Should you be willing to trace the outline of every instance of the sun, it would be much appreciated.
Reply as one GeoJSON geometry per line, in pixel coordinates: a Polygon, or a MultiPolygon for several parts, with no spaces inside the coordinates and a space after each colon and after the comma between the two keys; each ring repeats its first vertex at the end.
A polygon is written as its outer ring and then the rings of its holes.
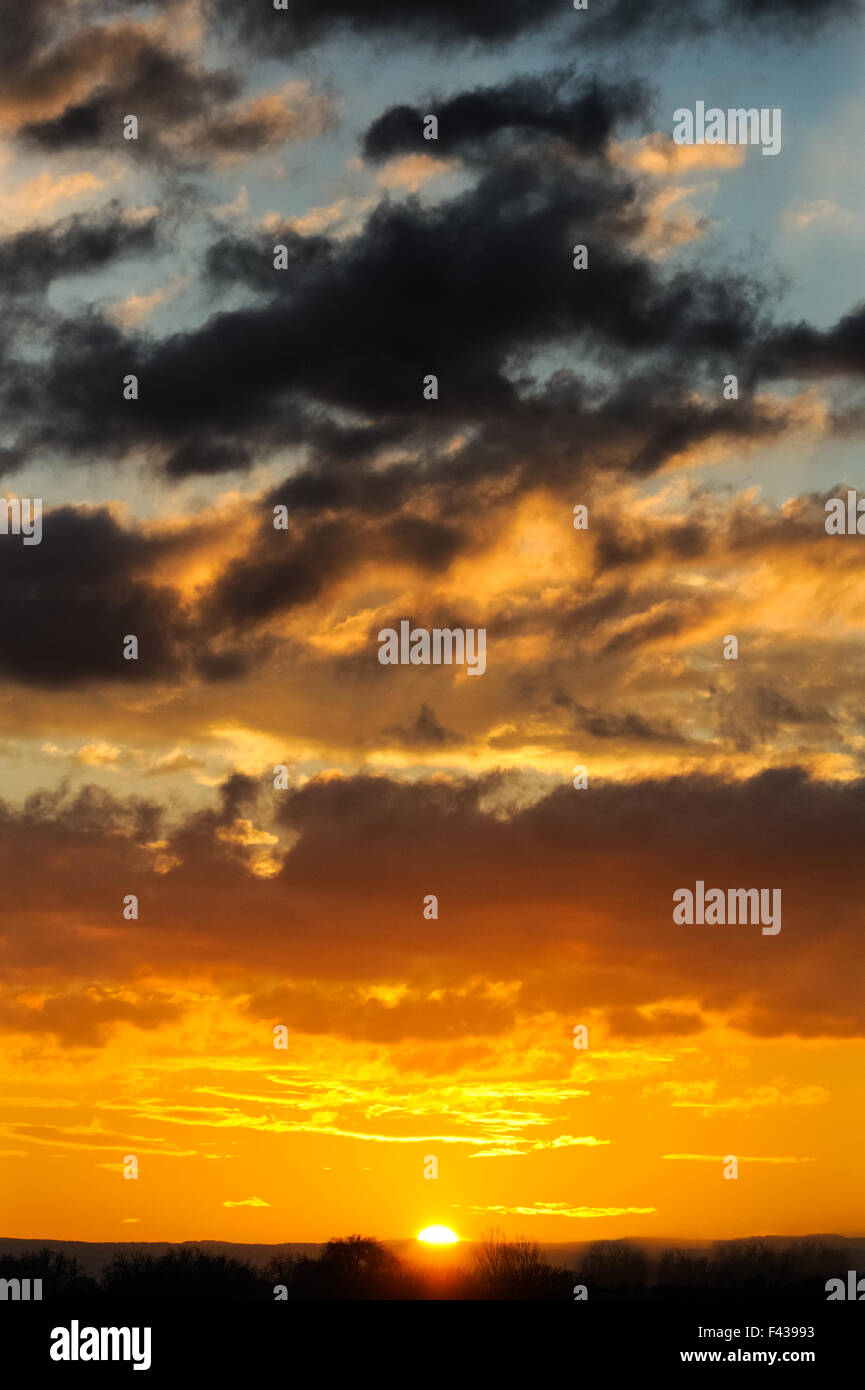
{"type": "Polygon", "coordinates": [[[417,1239],[425,1243],[440,1245],[450,1245],[458,1242],[458,1236],[449,1228],[442,1225],[432,1225],[425,1228],[418,1234],[417,1239]]]}

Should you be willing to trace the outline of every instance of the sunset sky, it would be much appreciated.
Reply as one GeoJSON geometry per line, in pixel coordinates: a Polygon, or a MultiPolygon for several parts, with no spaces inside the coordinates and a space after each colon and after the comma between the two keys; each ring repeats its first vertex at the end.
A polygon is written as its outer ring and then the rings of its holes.
{"type": "Polygon", "coordinates": [[[3,495],[43,499],[42,544],[0,533],[0,802],[3,908],[0,920],[0,1235],[85,1240],[317,1241],[355,1231],[395,1239],[439,1222],[470,1239],[491,1225],[541,1241],[863,1232],[865,690],[865,536],[827,536],[825,500],[865,486],[865,310],[862,273],[865,18],[854,0],[658,3],[488,0],[315,2],[0,0],[0,459],[3,495]],[[487,670],[379,665],[377,632],[405,618],[422,627],[486,628],[487,670]],[[783,149],[673,144],[673,111],[696,104],[782,109],[783,149]],[[783,927],[675,925],[672,893],[695,884],[782,889],[783,927]],[[425,114],[438,114],[439,140],[422,139],[425,114]],[[574,244],[589,247],[589,270],[573,269],[574,244]],[[723,1180],[723,1156],[738,1156],[739,1180],[723,1180]],[[125,374],[138,375],[139,400],[123,400],[125,374]],[[426,374],[438,375],[439,400],[423,400],[426,374]],[[139,660],[123,660],[126,635],[139,637],[139,660]]]}

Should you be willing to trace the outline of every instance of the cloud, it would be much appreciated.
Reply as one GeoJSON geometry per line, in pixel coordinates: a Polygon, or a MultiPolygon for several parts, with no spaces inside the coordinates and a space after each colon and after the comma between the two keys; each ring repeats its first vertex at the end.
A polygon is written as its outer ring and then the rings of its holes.
{"type": "MultiPolygon", "coordinates": [[[[215,111],[239,92],[241,83],[229,70],[211,71],[199,67],[193,54],[172,43],[161,22],[61,25],[63,11],[56,6],[39,4],[27,29],[8,15],[11,44],[5,48],[7,70],[0,107],[0,119],[26,143],[41,150],[56,151],[116,141],[121,150],[123,116],[131,112],[138,115],[142,126],[139,150],[152,150],[159,141],[153,132],[166,125],[170,127],[208,110],[215,111]]],[[[4,11],[12,8],[6,0],[4,11]]]]}
{"type": "Polygon", "coordinates": [[[802,322],[777,329],[769,333],[763,345],[759,363],[759,372],[765,378],[790,376],[799,377],[842,375],[855,378],[862,376],[865,369],[865,305],[860,304],[826,330],[820,330],[802,322]]]}
{"type": "Polygon", "coordinates": [[[288,82],[281,90],[242,97],[243,81],[234,68],[207,69],[198,56],[204,35],[186,22],[182,6],[162,5],[162,12],[142,23],[91,12],[76,25],[64,23],[63,7],[36,4],[29,22],[24,25],[4,0],[3,23],[9,35],[0,110],[0,124],[13,131],[25,147],[51,153],[81,149],[124,151],[123,122],[128,113],[138,117],[135,159],[157,165],[162,172],[173,165],[192,169],[278,149],[287,142],[309,139],[332,127],[336,118],[331,97],[313,92],[306,81],[288,82]]]}
{"type": "MultiPolygon", "coordinates": [[[[377,174],[376,181],[378,186],[386,189],[403,188],[412,193],[416,193],[425,184],[445,173],[451,172],[453,166],[450,161],[423,154],[408,154],[404,156],[388,161],[377,174]]],[[[305,231],[304,227],[298,226],[298,230],[305,231]]],[[[313,227],[309,230],[318,230],[313,227]]]]}
{"type": "Polygon", "coordinates": [[[169,997],[126,995],[131,948],[137,971],[189,971],[205,961],[216,976],[254,958],[262,980],[292,954],[292,986],[250,992],[251,1013],[300,1030],[385,1040],[407,1037],[461,1038],[507,1031],[517,1019],[548,1010],[604,1010],[613,1030],[639,1035],[641,1014],[655,1035],[688,1036],[700,1015],[726,1017],[730,1026],[754,1036],[862,1037],[865,1021],[856,984],[857,924],[845,867],[855,847],[865,783],[820,784],[791,769],[732,784],[696,776],[638,783],[598,785],[585,794],[564,786],[505,816],[480,810],[497,778],[401,783],[380,776],[315,780],[275,795],[270,816],[253,780],[240,778],[224,785],[221,808],[199,813],[171,830],[154,805],[119,801],[104,793],[34,799],[19,816],[4,810],[5,872],[15,878],[20,844],[43,866],[38,881],[16,880],[18,933],[3,944],[7,977],[38,981],[40,961],[52,961],[46,980],[61,974],[115,981],[112,994],[66,995],[56,990],[38,1010],[4,1004],[4,1025],[94,1039],[101,1024],[123,1018],[147,1028],[177,1010],[169,997]],[[777,886],[783,890],[783,930],[771,939],[752,928],[682,928],[672,922],[672,891],[699,878],[711,885],[777,886]],[[219,832],[233,825],[242,805],[258,805],[253,820],[295,840],[278,873],[257,878],[239,845],[219,832]],[[493,940],[502,976],[522,982],[514,995],[460,994],[467,980],[483,978],[493,940]],[[422,891],[440,891],[440,918],[419,948],[404,926],[407,912],[421,921],[422,891]],[[395,1004],[351,993],[366,981],[397,978],[410,988],[395,1004]],[[147,907],[137,924],[121,920],[121,906],[131,880],[147,907]],[[145,845],[160,840],[177,865],[159,874],[145,845]],[[76,903],[75,917],[57,913],[55,901],[76,903]],[[533,930],[526,935],[523,904],[532,902],[533,930]],[[574,884],[579,882],[579,922],[575,927],[574,884]],[[620,864],[619,845],[629,844],[628,864],[620,864]]]}
{"type": "Polygon", "coordinates": [[[218,111],[205,111],[186,124],[165,132],[160,138],[160,146],[170,154],[181,155],[187,164],[194,165],[212,159],[223,165],[232,165],[251,155],[259,155],[277,150],[287,143],[311,139],[334,129],[337,123],[336,105],[328,95],[314,92],[309,83],[301,81],[287,82],[279,91],[265,93],[218,111]]]}
{"type": "Polygon", "coordinates": [[[656,1207],[602,1207],[580,1206],[574,1207],[564,1202],[535,1202],[528,1205],[515,1206],[495,1205],[471,1205],[470,1210],[481,1213],[493,1213],[505,1215],[540,1216],[561,1216],[577,1219],[593,1219],[629,1215],[651,1215],[657,1212],[656,1207]]]}
{"type": "Polygon", "coordinates": [[[95,984],[80,990],[73,988],[42,997],[38,1005],[25,1004],[8,996],[0,1000],[0,1028],[34,1034],[51,1034],[67,1047],[97,1047],[102,1045],[115,1024],[122,1022],[141,1029],[155,1029],[179,1016],[180,1010],[177,1004],[168,997],[157,992],[143,992],[106,988],[95,984]]]}
{"type": "MultiPolygon", "coordinates": [[[[10,428],[19,423],[18,447],[38,456],[59,446],[80,459],[94,451],[93,419],[101,420],[100,446],[120,458],[135,448],[160,455],[171,478],[247,467],[291,439],[314,448],[320,471],[337,470],[345,487],[345,457],[374,461],[379,450],[401,444],[437,461],[436,480],[484,469],[497,472],[542,420],[548,460],[573,445],[575,416],[596,433],[623,429],[622,397],[640,394],[647,373],[669,382],[687,360],[689,373],[717,372],[732,353],[741,358],[758,338],[769,288],[746,275],[717,277],[707,270],[669,275],[639,249],[644,237],[657,241],[657,203],[598,155],[614,121],[640,107],[634,88],[594,87],[575,96],[558,82],[550,93],[531,83],[524,98],[524,117],[543,131],[571,132],[539,150],[495,144],[508,118],[508,89],[485,94],[483,121],[472,114],[462,121],[477,145],[475,185],[430,208],[416,202],[377,205],[355,235],[300,234],[289,225],[270,231],[287,248],[292,294],[284,295],[284,272],[274,271],[270,241],[225,230],[208,252],[205,269],[213,286],[249,286],[254,302],[215,315],[197,328],[158,339],[123,334],[93,311],[58,324],[48,360],[8,365],[3,392],[10,428]],[[618,364],[625,383],[607,392],[569,373],[541,385],[517,365],[526,354],[565,347],[618,364]],[[143,386],[134,411],[113,388],[112,364],[119,361],[138,376],[143,386]],[[440,398],[431,412],[420,387],[431,369],[441,377],[440,398]],[[571,247],[592,243],[591,274],[574,272],[571,247]],[[62,376],[71,353],[76,360],[76,391],[71,394],[62,376]],[[447,453],[455,433],[471,437],[461,456],[447,453]],[[521,286],[519,295],[501,295],[504,284],[521,286]],[[409,322],[401,308],[406,301],[416,306],[409,322]],[[341,332],[335,348],[331,325],[338,320],[341,332]],[[40,412],[27,408],[38,395],[40,412]]],[[[716,429],[744,430],[741,412],[716,413],[716,429]]],[[[389,151],[403,138],[390,123],[372,143],[389,151]]],[[[664,442],[645,441],[644,456],[664,457],[664,442]]],[[[379,474],[368,484],[387,496],[389,483],[379,474]]],[[[678,427],[684,444],[689,433],[686,418],[678,427]]],[[[406,490],[411,482],[409,467],[401,466],[406,490]]],[[[644,400],[644,416],[658,406],[644,400]]]]}
{"type": "Polygon", "coordinates": [[[528,13],[520,0],[501,0],[493,6],[486,0],[444,0],[433,9],[421,10],[406,6],[397,0],[375,0],[360,10],[349,0],[326,0],[312,7],[299,0],[285,0],[278,11],[251,9],[240,11],[227,0],[217,0],[216,8],[223,21],[238,28],[243,39],[260,51],[293,55],[348,30],[354,35],[405,34],[416,40],[448,43],[475,40],[495,42],[511,38],[547,19],[558,10],[557,0],[537,0],[528,13]]]}
{"type": "Polygon", "coordinates": [[[797,231],[812,227],[826,227],[845,230],[852,230],[857,226],[860,220],[855,213],[842,208],[833,199],[817,199],[795,204],[784,211],[783,219],[786,226],[797,231]]]}
{"type": "Polygon", "coordinates": [[[661,132],[653,132],[633,140],[616,142],[610,150],[610,158],[615,164],[657,177],[677,176],[682,172],[696,172],[704,169],[712,171],[739,168],[745,163],[748,147],[730,144],[704,145],[682,145],[675,142],[672,137],[661,132]]]}
{"type": "Polygon", "coordinates": [[[142,255],[156,251],[166,230],[166,219],[158,213],[132,222],[125,216],[121,202],[115,198],[97,210],[76,213],[49,226],[23,230],[0,240],[0,272],[8,283],[10,295],[35,294],[58,278],[103,269],[112,262],[126,256],[142,255]]]}
{"type": "Polygon", "coordinates": [[[127,329],[145,322],[156,308],[162,304],[169,303],[189,285],[188,277],[177,275],[164,285],[158,287],[147,294],[131,294],[113,306],[110,311],[112,316],[122,329],[127,329]]]}
{"type": "Polygon", "coordinates": [[[139,568],[165,548],[164,544],[125,531],[105,510],[58,508],[43,515],[43,528],[50,527],[50,540],[45,538],[38,565],[32,564],[33,549],[6,545],[0,548],[0,579],[15,613],[15,639],[5,644],[0,655],[0,670],[8,675],[48,687],[82,680],[103,679],[135,682],[146,668],[148,680],[178,669],[183,658],[184,614],[175,594],[137,577],[139,568]],[[123,660],[123,645],[126,634],[136,634],[140,645],[140,662],[123,660]],[[98,592],[101,600],[95,606],[93,600],[98,592]]]}
{"type": "Polygon", "coordinates": [[[100,191],[106,186],[107,180],[85,171],[53,177],[48,171],[43,171],[40,175],[19,184],[12,190],[4,190],[2,214],[4,230],[19,230],[22,225],[30,223],[48,210],[53,210],[57,203],[100,191]]]}
{"type": "MultiPolygon", "coordinates": [[[[738,1162],[746,1163],[780,1165],[803,1163],[813,1161],[808,1158],[791,1156],[773,1157],[762,1157],[742,1155],[737,1155],[738,1162]]],[[[683,1153],[684,1154],[663,1154],[662,1158],[668,1160],[717,1163],[722,1165],[726,1160],[727,1156],[683,1153]]]]}
{"type": "Polygon", "coordinates": [[[489,157],[486,151],[489,140],[506,132],[509,146],[527,137],[554,136],[583,156],[602,152],[618,123],[646,117],[649,97],[645,87],[636,81],[610,88],[575,77],[566,69],[549,71],[540,77],[518,77],[500,86],[479,88],[450,98],[430,97],[418,108],[402,105],[389,108],[368,128],[362,140],[365,158],[378,161],[400,155],[416,155],[421,148],[425,113],[434,112],[440,125],[434,147],[436,157],[458,154],[489,157]]]}
{"type": "Polygon", "coordinates": [[[413,724],[409,726],[394,726],[385,731],[385,739],[409,748],[443,748],[458,745],[465,741],[461,736],[443,727],[438,720],[433,709],[424,703],[421,708],[413,724]]]}
{"type": "MultiPolygon", "coordinates": [[[[260,51],[293,55],[333,38],[386,36],[393,42],[406,39],[444,46],[467,43],[500,45],[545,25],[562,14],[558,0],[538,0],[529,7],[519,0],[442,0],[433,7],[414,8],[395,0],[373,0],[360,9],[350,0],[321,0],[313,8],[301,0],[287,0],[279,11],[271,13],[270,7],[238,11],[228,0],[217,0],[217,10],[227,23],[238,22],[242,36],[260,51]]],[[[729,23],[784,39],[811,33],[826,22],[837,23],[860,14],[858,0],[761,0],[756,4],[735,0],[732,7],[721,0],[693,0],[686,10],[675,0],[657,0],[650,6],[639,0],[613,0],[610,4],[578,14],[567,10],[554,34],[558,42],[586,48],[616,44],[632,38],[666,45],[723,31],[729,23]]]]}

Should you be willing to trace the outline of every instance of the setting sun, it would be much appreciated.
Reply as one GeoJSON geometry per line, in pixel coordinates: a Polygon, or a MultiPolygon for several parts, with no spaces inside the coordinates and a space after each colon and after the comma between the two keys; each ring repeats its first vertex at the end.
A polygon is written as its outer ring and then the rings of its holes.
{"type": "Polygon", "coordinates": [[[459,1237],[449,1228],[442,1225],[433,1225],[427,1227],[418,1234],[417,1240],[430,1244],[445,1245],[457,1243],[459,1237]]]}

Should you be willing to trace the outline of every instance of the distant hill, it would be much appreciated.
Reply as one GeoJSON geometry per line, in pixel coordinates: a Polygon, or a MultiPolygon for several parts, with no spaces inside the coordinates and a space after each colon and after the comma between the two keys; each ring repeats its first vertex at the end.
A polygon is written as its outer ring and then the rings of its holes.
{"type": "Polygon", "coordinates": [[[176,1242],[91,1242],[59,1240],[47,1238],[12,1238],[0,1237],[0,1276],[3,1257],[47,1249],[77,1259],[80,1270],[91,1277],[98,1277],[102,1269],[119,1253],[135,1253],[159,1256],[172,1249],[200,1249],[209,1255],[222,1255],[248,1261],[254,1268],[263,1268],[275,1255],[284,1254],[318,1256],[322,1243],[247,1244],[209,1240],[176,1242]]]}
{"type": "MultiPolygon", "coordinates": [[[[865,1268],[865,1235],[852,1237],[822,1233],[810,1233],[797,1236],[758,1235],[724,1240],[712,1240],[688,1238],[635,1236],[603,1241],[606,1246],[624,1245],[641,1250],[648,1260],[650,1269],[668,1249],[684,1250],[691,1257],[723,1252],[733,1253],[737,1247],[759,1242],[770,1251],[780,1252],[804,1242],[817,1243],[842,1253],[844,1258],[851,1262],[849,1267],[865,1268]]],[[[587,1249],[598,1244],[597,1240],[575,1243],[542,1244],[541,1248],[546,1258],[553,1264],[563,1264],[576,1269],[587,1249]]]]}
{"type": "MultiPolygon", "coordinates": [[[[16,1256],[46,1248],[76,1259],[82,1272],[95,1278],[116,1254],[123,1252],[162,1255],[172,1248],[199,1249],[211,1255],[223,1255],[247,1261],[255,1268],[261,1269],[275,1256],[282,1254],[317,1257],[323,1243],[296,1242],[250,1244],[208,1240],[176,1242],[91,1242],[59,1240],[41,1237],[25,1238],[0,1237],[0,1276],[3,1256],[16,1256]]],[[[758,1240],[772,1250],[783,1250],[803,1240],[821,1243],[843,1254],[844,1267],[865,1271],[865,1236],[849,1237],[831,1234],[811,1234],[803,1236],[758,1236],[722,1241],[669,1238],[624,1237],[603,1244],[637,1246],[645,1253],[651,1266],[668,1249],[681,1249],[693,1254],[721,1249],[733,1250],[737,1246],[758,1240]]],[[[587,1250],[598,1243],[597,1239],[577,1242],[539,1243],[544,1257],[553,1264],[577,1269],[587,1250]]],[[[383,1241],[400,1257],[434,1262],[438,1253],[434,1247],[421,1247],[412,1237],[383,1241]]],[[[460,1263],[469,1259],[473,1242],[460,1242],[459,1247],[444,1248],[460,1263]]]]}

